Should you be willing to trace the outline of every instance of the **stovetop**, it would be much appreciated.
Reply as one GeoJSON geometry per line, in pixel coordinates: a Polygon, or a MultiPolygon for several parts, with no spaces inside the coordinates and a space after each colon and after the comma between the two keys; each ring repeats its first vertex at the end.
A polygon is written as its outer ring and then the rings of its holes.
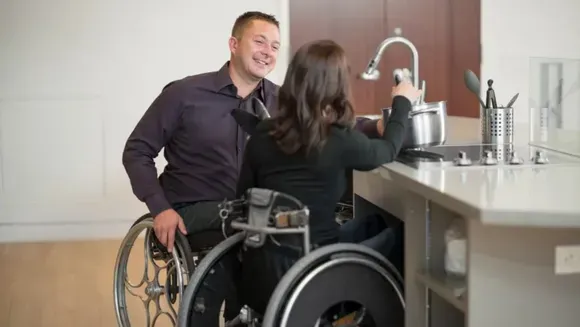
{"type": "Polygon", "coordinates": [[[396,160],[411,167],[419,169],[428,168],[467,167],[482,166],[491,167],[501,165],[519,166],[544,165],[580,164],[580,157],[566,154],[530,145],[516,146],[512,144],[504,145],[474,144],[468,145],[445,145],[432,147],[424,149],[410,149],[402,150],[396,160]]]}

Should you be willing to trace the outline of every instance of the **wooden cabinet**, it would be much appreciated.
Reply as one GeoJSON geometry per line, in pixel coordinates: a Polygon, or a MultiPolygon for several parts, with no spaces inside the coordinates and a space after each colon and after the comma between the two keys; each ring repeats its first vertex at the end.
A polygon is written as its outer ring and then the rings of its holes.
{"type": "Polygon", "coordinates": [[[463,71],[468,68],[480,75],[480,0],[316,0],[290,0],[290,45],[293,52],[304,43],[318,39],[333,39],[344,47],[348,54],[351,66],[356,110],[358,114],[378,114],[380,108],[390,106],[390,91],[393,84],[392,71],[396,68],[411,67],[411,55],[408,49],[401,45],[394,45],[385,51],[380,64],[381,78],[377,81],[361,80],[358,76],[365,68],[381,41],[393,35],[396,28],[402,28],[402,35],[414,43],[419,53],[419,78],[426,81],[426,101],[448,100],[448,114],[454,116],[479,117],[479,105],[477,99],[463,86],[463,71]]]}

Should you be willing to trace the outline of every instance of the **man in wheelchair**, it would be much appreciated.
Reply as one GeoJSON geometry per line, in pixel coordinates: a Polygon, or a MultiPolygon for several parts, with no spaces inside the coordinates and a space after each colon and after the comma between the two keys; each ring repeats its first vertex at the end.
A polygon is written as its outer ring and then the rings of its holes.
{"type": "MultiPolygon", "coordinates": [[[[385,124],[377,127],[383,135],[382,139],[370,139],[353,128],[355,117],[350,95],[349,70],[344,50],[333,41],[317,41],[301,47],[293,57],[278,95],[278,116],[259,123],[254,133],[247,143],[237,189],[238,201],[225,203],[225,218],[236,212],[235,203],[247,203],[251,211],[237,210],[240,220],[231,222],[231,228],[244,230],[239,291],[242,302],[260,315],[264,314],[265,323],[268,327],[268,310],[272,311],[273,300],[288,274],[311,255],[345,242],[360,243],[373,250],[360,250],[384,264],[394,241],[390,231],[378,221],[367,221],[358,217],[341,226],[335,220],[335,207],[345,189],[345,172],[350,169],[371,170],[394,160],[400,149],[408,126],[408,116],[412,103],[421,93],[407,80],[393,88],[393,113],[385,124]],[[364,231],[367,225],[377,225],[372,234],[364,231]],[[274,198],[283,202],[273,204],[274,198]]],[[[372,282],[379,283],[367,272],[358,277],[353,269],[350,274],[343,274],[339,280],[352,282],[345,285],[327,285],[327,289],[338,289],[335,293],[325,291],[326,298],[319,298],[319,303],[337,300],[341,293],[351,293],[364,303],[351,305],[347,313],[355,316],[370,306],[379,316],[377,323],[386,321],[384,315],[396,295],[385,301],[385,295],[374,295],[372,282]],[[367,289],[367,295],[356,294],[362,289],[367,289]],[[383,303],[383,309],[377,309],[377,303],[383,303]]],[[[333,317],[332,327],[340,317],[333,317]]],[[[310,296],[322,296],[319,291],[310,296]]],[[[316,307],[316,301],[307,305],[316,307]]],[[[287,326],[304,326],[296,323],[287,326]]],[[[319,286],[326,281],[320,279],[319,286]]],[[[295,306],[306,305],[296,302],[295,306]]]]}

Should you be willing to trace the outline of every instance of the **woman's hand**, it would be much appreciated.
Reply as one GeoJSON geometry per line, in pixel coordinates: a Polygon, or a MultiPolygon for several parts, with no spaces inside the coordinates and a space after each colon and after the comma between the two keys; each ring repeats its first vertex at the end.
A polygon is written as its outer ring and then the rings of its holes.
{"type": "Polygon", "coordinates": [[[399,96],[403,96],[407,98],[412,103],[416,101],[421,95],[422,94],[422,90],[417,89],[416,87],[412,85],[412,83],[406,80],[405,80],[392,88],[392,97],[399,96]]]}

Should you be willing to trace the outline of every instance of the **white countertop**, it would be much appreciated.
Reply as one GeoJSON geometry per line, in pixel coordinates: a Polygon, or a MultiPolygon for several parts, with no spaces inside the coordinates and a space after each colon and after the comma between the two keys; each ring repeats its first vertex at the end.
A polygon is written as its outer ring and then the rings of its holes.
{"type": "MultiPolygon", "coordinates": [[[[410,190],[468,217],[481,219],[483,223],[505,225],[555,227],[580,227],[580,164],[529,166],[492,166],[479,168],[473,167],[454,167],[443,169],[415,169],[397,161],[379,168],[375,172],[410,190]]],[[[478,120],[453,117],[449,117],[450,132],[447,144],[478,141],[478,136],[473,134],[471,125],[478,125],[478,120]]]]}

